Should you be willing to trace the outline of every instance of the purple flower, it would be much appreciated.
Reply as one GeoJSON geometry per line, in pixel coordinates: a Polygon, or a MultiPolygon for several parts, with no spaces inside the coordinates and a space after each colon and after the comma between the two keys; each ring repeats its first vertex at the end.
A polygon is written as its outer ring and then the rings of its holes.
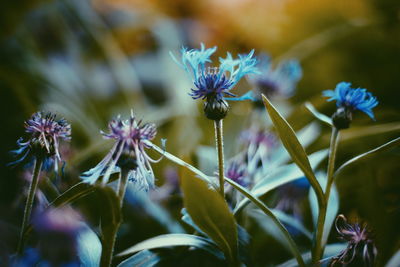
{"type": "Polygon", "coordinates": [[[16,164],[21,162],[28,158],[33,158],[42,157],[47,165],[54,162],[55,168],[57,170],[57,162],[61,160],[59,149],[59,140],[71,140],[71,125],[63,118],[57,120],[55,114],[49,113],[43,114],[42,112],[34,113],[31,118],[25,122],[25,127],[26,131],[31,136],[25,141],[21,137],[17,142],[19,148],[11,152],[21,158],[10,164],[16,164]]]}
{"type": "Polygon", "coordinates": [[[153,140],[156,135],[156,128],[154,124],[142,124],[141,120],[137,121],[132,112],[129,120],[122,120],[119,115],[117,119],[111,121],[108,126],[109,133],[101,132],[106,139],[114,139],[115,143],[110,151],[98,165],[81,175],[84,181],[93,185],[103,175],[102,182],[104,186],[108,181],[111,174],[115,172],[121,172],[122,168],[128,170],[128,176],[129,180],[134,182],[138,188],[148,190],[154,186],[154,175],[151,164],[160,160],[154,160],[147,155],[146,150],[149,146],[145,142],[153,140]]]}
{"type": "Polygon", "coordinates": [[[343,266],[373,266],[374,264],[377,253],[377,250],[371,238],[371,233],[366,226],[361,226],[357,223],[353,224],[348,224],[345,216],[340,215],[336,218],[335,225],[336,229],[339,234],[339,238],[347,242],[348,244],[347,248],[343,250],[340,254],[334,257],[329,266],[336,266],[337,263],[343,266]]]}

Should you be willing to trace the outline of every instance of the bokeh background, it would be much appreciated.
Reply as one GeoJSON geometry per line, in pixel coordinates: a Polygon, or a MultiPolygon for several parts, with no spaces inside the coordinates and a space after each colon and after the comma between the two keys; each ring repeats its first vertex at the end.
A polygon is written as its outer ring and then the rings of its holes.
{"type": "MultiPolygon", "coordinates": [[[[321,95],[322,90],[331,89],[340,81],[351,81],[355,87],[364,87],[376,95],[381,104],[375,109],[376,121],[371,121],[365,114],[357,113],[351,129],[344,131],[339,148],[338,164],[400,135],[400,2],[396,0],[216,0],[55,0],[15,0],[0,3],[0,85],[1,142],[0,167],[0,218],[2,224],[14,224],[16,232],[21,220],[21,205],[18,201],[25,186],[22,168],[6,166],[12,159],[8,151],[15,148],[17,138],[24,135],[23,122],[36,110],[48,110],[56,112],[72,123],[73,135],[71,146],[65,146],[66,159],[65,176],[60,185],[62,191],[79,180],[79,174],[95,164],[110,147],[110,143],[102,139],[99,130],[106,129],[107,121],[118,114],[128,116],[130,109],[146,121],[156,123],[159,128],[156,143],[162,138],[167,138],[167,151],[196,161],[198,146],[212,146],[214,141],[212,123],[203,117],[200,101],[193,101],[188,94],[191,83],[184,73],[170,58],[169,51],[178,54],[181,46],[196,47],[203,41],[208,47],[218,45],[217,55],[224,56],[227,50],[235,54],[254,50],[271,55],[275,64],[285,59],[298,59],[304,72],[294,96],[286,100],[282,108],[295,129],[300,129],[314,119],[302,105],[309,100],[322,112],[330,116],[334,110],[334,104],[325,102],[321,95]]],[[[374,231],[381,261],[385,262],[400,246],[400,181],[399,148],[354,165],[343,173],[337,181],[340,198],[340,212],[368,223],[374,231]]],[[[116,246],[118,250],[166,231],[164,227],[147,215],[144,207],[126,208],[131,225],[116,246]]],[[[234,155],[237,135],[251,125],[253,107],[251,103],[234,103],[225,128],[227,157],[234,155]]],[[[264,263],[278,262],[288,256],[273,246],[274,241],[255,231],[252,259],[264,263]],[[267,252],[271,252],[271,260],[264,259],[267,252]]],[[[182,205],[178,190],[160,202],[171,211],[172,218],[179,219],[179,211],[182,205]]],[[[157,184],[161,188],[168,175],[173,176],[175,167],[165,160],[154,168],[158,177],[157,184]]],[[[330,130],[322,125],[320,137],[308,148],[307,153],[328,147],[330,130]]],[[[95,200],[90,203],[77,203],[90,223],[96,217],[95,200]]],[[[237,92],[245,92],[252,86],[244,80],[237,88],[237,92]]]]}

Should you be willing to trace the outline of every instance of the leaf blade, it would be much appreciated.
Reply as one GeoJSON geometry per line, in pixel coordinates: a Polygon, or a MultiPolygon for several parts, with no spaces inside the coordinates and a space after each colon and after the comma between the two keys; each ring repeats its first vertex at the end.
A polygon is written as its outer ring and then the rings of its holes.
{"type": "Polygon", "coordinates": [[[184,204],[187,211],[195,224],[215,242],[225,254],[226,258],[233,262],[236,261],[238,253],[238,236],[235,218],[234,217],[225,201],[215,190],[211,189],[205,181],[193,176],[185,169],[183,169],[181,180],[181,185],[184,196],[184,204]]]}
{"type": "Polygon", "coordinates": [[[315,176],[308,158],[306,153],[304,149],[297,138],[293,129],[264,95],[262,95],[263,101],[266,108],[274,125],[283,144],[291,156],[293,160],[299,167],[303,172],[313,188],[317,195],[319,203],[324,203],[324,195],[322,189],[315,176]]]}
{"type": "Polygon", "coordinates": [[[160,235],[143,241],[121,252],[116,255],[118,257],[130,255],[140,251],[159,248],[175,246],[191,246],[199,248],[207,251],[219,258],[223,258],[222,252],[218,249],[216,245],[205,238],[193,235],[187,234],[166,234],[164,235],[160,235]]]}

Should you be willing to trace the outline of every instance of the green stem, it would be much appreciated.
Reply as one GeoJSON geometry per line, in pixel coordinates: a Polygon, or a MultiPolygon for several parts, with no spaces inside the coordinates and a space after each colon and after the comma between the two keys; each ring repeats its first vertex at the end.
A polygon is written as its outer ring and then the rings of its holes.
{"type": "Polygon", "coordinates": [[[118,197],[120,200],[120,205],[121,209],[122,209],[124,198],[126,191],[128,183],[128,176],[129,170],[124,170],[124,168],[121,172],[121,175],[118,186],[118,197]]]}
{"type": "Polygon", "coordinates": [[[327,174],[327,181],[325,191],[325,201],[324,205],[320,206],[319,214],[318,216],[317,227],[313,252],[312,258],[314,264],[317,264],[323,255],[324,249],[325,244],[323,239],[324,233],[324,228],[326,216],[327,208],[329,201],[330,193],[331,189],[334,179],[334,166],[338,144],[339,138],[339,131],[333,126],[331,136],[329,156],[327,174]]]}
{"type": "Polygon", "coordinates": [[[218,121],[214,121],[215,132],[216,142],[216,147],[218,155],[218,161],[219,187],[219,191],[221,195],[223,198],[225,197],[224,192],[224,163],[223,142],[223,120],[216,120],[218,121]]]}
{"type": "Polygon", "coordinates": [[[121,223],[116,223],[102,230],[103,239],[102,242],[102,252],[100,262],[100,267],[110,267],[112,262],[113,255],[116,238],[120,224],[121,223]]]}
{"type": "Polygon", "coordinates": [[[41,158],[37,158],[34,165],[34,170],[31,182],[29,187],[29,191],[25,207],[24,212],[23,220],[18,244],[17,251],[18,254],[22,254],[22,253],[24,246],[24,233],[28,224],[30,220],[33,205],[37,187],[39,180],[40,173],[42,165],[43,162],[41,158]]]}
{"type": "MultiPolygon", "coordinates": [[[[115,244],[119,228],[121,224],[121,220],[118,221],[108,227],[103,229],[103,233],[102,252],[100,263],[100,267],[107,267],[111,266],[112,261],[113,257],[114,249],[115,244]]],[[[122,169],[120,175],[117,190],[119,202],[119,209],[121,213],[122,211],[123,203],[128,183],[128,176],[129,170],[122,169]]]]}
{"type": "Polygon", "coordinates": [[[306,266],[299,250],[296,244],[292,238],[287,230],[275,215],[266,205],[257,198],[255,197],[246,189],[232,180],[228,178],[225,177],[224,180],[230,184],[237,190],[241,193],[257,206],[271,219],[278,228],[285,238],[288,243],[290,249],[297,261],[299,266],[306,266]]]}

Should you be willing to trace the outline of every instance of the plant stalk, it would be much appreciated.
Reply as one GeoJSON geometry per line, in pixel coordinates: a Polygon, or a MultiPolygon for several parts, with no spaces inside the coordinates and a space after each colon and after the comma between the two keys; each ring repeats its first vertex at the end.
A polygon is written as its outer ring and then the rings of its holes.
{"type": "Polygon", "coordinates": [[[224,192],[224,163],[223,142],[223,119],[214,121],[215,134],[216,140],[216,147],[218,155],[218,164],[219,184],[219,191],[221,195],[223,198],[225,197],[224,192]]]}
{"type": "Polygon", "coordinates": [[[34,169],[31,182],[29,187],[29,191],[27,199],[25,206],[23,220],[17,250],[17,254],[21,255],[24,247],[24,233],[28,224],[30,220],[32,210],[38,184],[39,180],[40,172],[42,167],[43,159],[39,158],[36,158],[34,166],[34,169]]]}
{"type": "Polygon", "coordinates": [[[312,255],[313,263],[317,264],[322,257],[324,252],[325,245],[323,240],[325,220],[326,218],[326,214],[328,206],[331,188],[334,180],[334,167],[337,149],[339,141],[339,131],[336,127],[332,127],[332,133],[330,143],[330,147],[328,163],[327,176],[327,181],[325,190],[324,194],[325,198],[325,203],[320,207],[317,224],[317,229],[316,234],[315,243],[312,255]]]}
{"type": "MultiPolygon", "coordinates": [[[[103,245],[101,258],[100,263],[100,267],[110,267],[112,262],[114,252],[114,248],[119,228],[121,224],[121,221],[118,221],[103,230],[103,236],[104,238],[102,244],[103,245]]],[[[123,168],[120,175],[118,184],[117,191],[119,202],[119,209],[121,213],[122,211],[123,204],[128,182],[128,176],[129,170],[123,168]]]]}

